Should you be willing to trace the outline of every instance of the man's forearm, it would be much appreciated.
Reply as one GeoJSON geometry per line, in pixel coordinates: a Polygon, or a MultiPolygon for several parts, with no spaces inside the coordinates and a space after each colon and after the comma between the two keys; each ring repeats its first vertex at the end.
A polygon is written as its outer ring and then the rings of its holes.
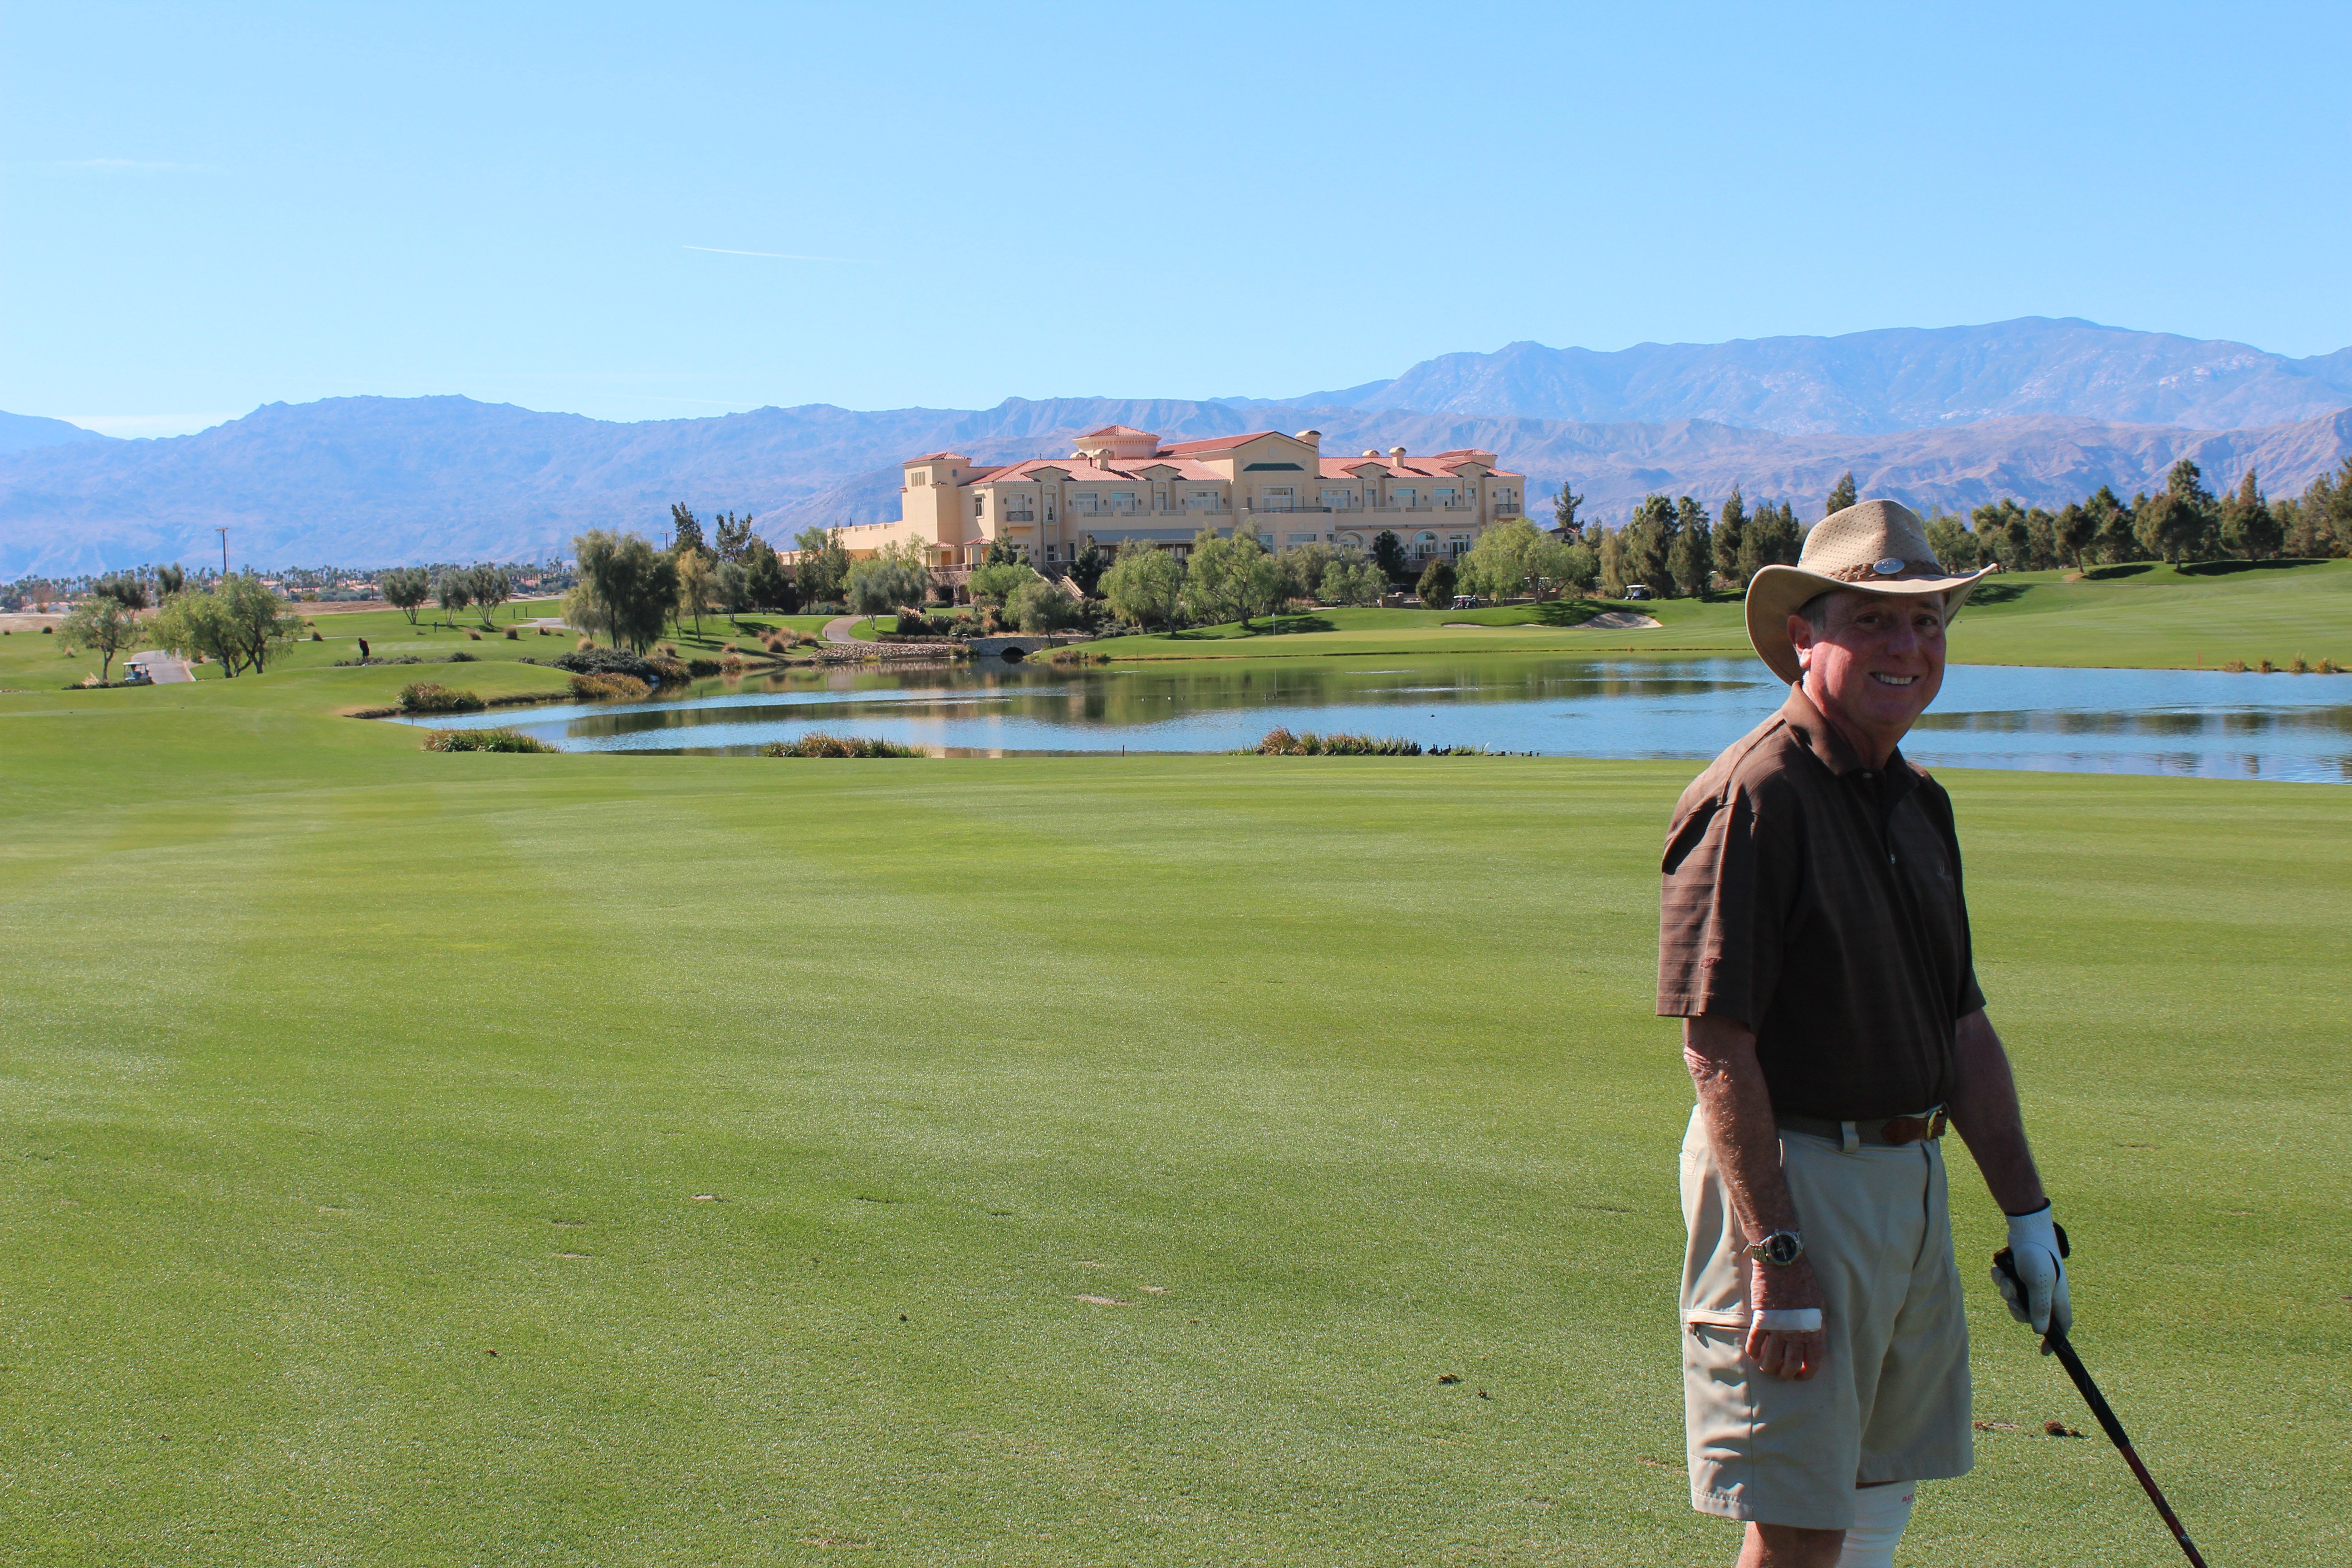
{"type": "Polygon", "coordinates": [[[1742,1230],[1751,1241],[1777,1230],[1801,1228],[1780,1161],[1778,1128],[1757,1055],[1754,1033],[1738,1022],[1711,1016],[1685,1019],[1685,1057],[1696,1089],[1700,1114],[1742,1230]]]}
{"type": "Polygon", "coordinates": [[[1983,1010],[1963,1018],[1957,1026],[1955,1065],[1958,1083],[1948,1107],[1950,1120],[1969,1147],[1994,1198],[2005,1213],[2018,1215],[2043,1206],[2047,1202],[2026,1137],[2014,1079],[2006,1053],[1983,1010]]]}

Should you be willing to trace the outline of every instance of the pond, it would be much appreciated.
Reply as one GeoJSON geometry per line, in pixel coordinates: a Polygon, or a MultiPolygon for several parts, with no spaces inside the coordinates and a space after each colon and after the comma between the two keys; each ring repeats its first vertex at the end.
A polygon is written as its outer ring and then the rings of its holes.
{"type": "MultiPolygon", "coordinates": [[[[566,751],[740,752],[817,730],[887,739],[955,755],[1230,752],[1252,746],[1270,727],[1402,736],[1430,745],[1479,744],[1496,751],[1601,758],[1709,758],[1775,710],[1782,689],[1753,658],[1572,658],[1486,656],[1413,662],[1235,659],[1117,667],[974,666],[799,669],[726,686],[709,682],[674,700],[548,706],[415,722],[447,727],[513,726],[566,751]]],[[[2352,677],[1954,665],[1938,699],[1904,749],[1925,764],[2352,783],[2352,677]]]]}

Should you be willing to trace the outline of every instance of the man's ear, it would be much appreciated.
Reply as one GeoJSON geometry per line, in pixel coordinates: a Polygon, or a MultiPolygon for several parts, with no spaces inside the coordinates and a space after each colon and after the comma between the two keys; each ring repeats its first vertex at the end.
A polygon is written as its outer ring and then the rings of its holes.
{"type": "Polygon", "coordinates": [[[1810,654],[1816,639],[1811,625],[1803,616],[1792,613],[1789,618],[1789,636],[1801,669],[1809,668],[1810,654]]]}

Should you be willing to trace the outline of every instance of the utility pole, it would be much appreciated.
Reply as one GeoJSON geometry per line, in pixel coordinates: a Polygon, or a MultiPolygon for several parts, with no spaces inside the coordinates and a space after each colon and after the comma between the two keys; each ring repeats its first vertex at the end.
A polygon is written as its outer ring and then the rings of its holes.
{"type": "Polygon", "coordinates": [[[225,526],[216,527],[216,531],[220,536],[222,553],[222,575],[224,582],[228,573],[228,554],[226,539],[226,530],[225,526]]]}

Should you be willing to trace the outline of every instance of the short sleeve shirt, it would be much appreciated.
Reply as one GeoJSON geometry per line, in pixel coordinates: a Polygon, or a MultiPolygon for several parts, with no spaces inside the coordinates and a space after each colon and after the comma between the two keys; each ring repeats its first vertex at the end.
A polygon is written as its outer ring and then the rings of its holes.
{"type": "Polygon", "coordinates": [[[1670,825],[1663,861],[1657,1011],[1663,1016],[1733,1017],[1751,1028],[1775,1111],[1838,1121],[1911,1115],[1947,1101],[1952,1091],[1956,1022],[1985,1005],[1976,980],[1952,805],[1942,786],[1895,752],[1884,769],[1868,769],[1796,686],[1775,716],[1722,753],[1682,795],[1670,825]]]}

